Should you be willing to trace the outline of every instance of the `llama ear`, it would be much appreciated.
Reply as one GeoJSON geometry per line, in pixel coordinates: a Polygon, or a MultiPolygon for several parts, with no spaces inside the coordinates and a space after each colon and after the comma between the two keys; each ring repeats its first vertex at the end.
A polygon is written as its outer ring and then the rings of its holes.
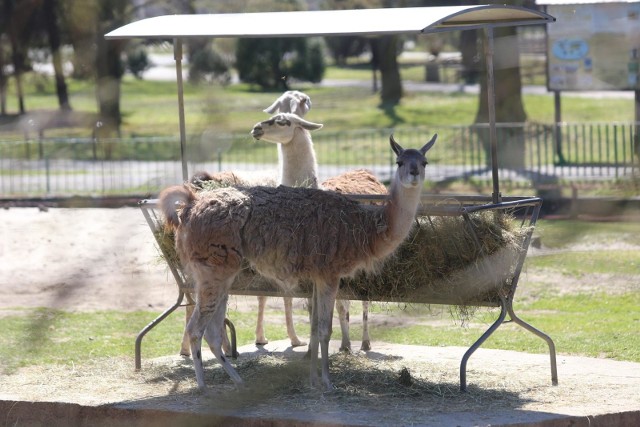
{"type": "Polygon", "coordinates": [[[321,129],[323,126],[323,124],[315,123],[300,118],[299,121],[301,126],[305,129],[311,131],[321,129]]]}
{"type": "Polygon", "coordinates": [[[404,150],[395,140],[393,136],[393,134],[391,134],[390,137],[390,143],[391,147],[398,157],[399,156],[404,152],[404,150]]]}
{"type": "Polygon", "coordinates": [[[434,134],[434,135],[429,142],[428,142],[419,150],[424,156],[428,150],[432,148],[433,144],[434,145],[438,135],[436,134],[434,134]]]}
{"type": "Polygon", "coordinates": [[[280,98],[278,98],[272,105],[262,111],[266,112],[264,113],[272,114],[276,112],[279,108],[280,104],[280,98]]]}
{"type": "Polygon", "coordinates": [[[301,107],[305,109],[307,111],[309,111],[312,107],[311,99],[307,96],[302,100],[300,101],[301,107]]]}

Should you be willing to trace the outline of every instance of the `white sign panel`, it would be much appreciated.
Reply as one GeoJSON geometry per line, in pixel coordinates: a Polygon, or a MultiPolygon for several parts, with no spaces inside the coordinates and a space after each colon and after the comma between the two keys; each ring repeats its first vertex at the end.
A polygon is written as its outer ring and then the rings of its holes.
{"type": "Polygon", "coordinates": [[[547,25],[548,39],[548,89],[564,91],[577,90],[581,91],[600,90],[640,90],[640,2],[629,3],[580,4],[566,5],[547,5],[547,12],[557,18],[556,24],[547,25]]]}

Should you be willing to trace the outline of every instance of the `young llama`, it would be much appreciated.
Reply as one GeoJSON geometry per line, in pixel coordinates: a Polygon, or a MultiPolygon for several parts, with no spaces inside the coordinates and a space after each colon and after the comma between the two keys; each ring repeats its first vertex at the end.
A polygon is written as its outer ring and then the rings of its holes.
{"type": "Polygon", "coordinates": [[[201,345],[204,336],[217,360],[238,387],[243,381],[222,353],[223,329],[229,290],[245,259],[263,276],[275,279],[286,289],[294,289],[302,279],[314,284],[310,344],[310,380],[313,387],[322,385],[328,390],[333,389],[329,373],[329,344],[332,328],[333,309],[341,278],[351,276],[360,270],[373,270],[385,258],[392,254],[408,235],[414,223],[425,175],[426,153],[435,143],[435,136],[420,149],[403,149],[391,136],[390,144],[397,157],[397,169],[392,182],[388,199],[380,206],[363,205],[335,192],[307,188],[279,187],[222,188],[217,190],[195,193],[187,186],[174,186],[163,191],[160,196],[160,207],[168,227],[175,229],[176,250],[184,267],[195,281],[197,297],[195,309],[187,326],[198,387],[205,390],[201,345]],[[317,369],[319,346],[322,358],[320,378],[317,369]],[[294,230],[299,238],[290,239],[294,230]]]}
{"type": "MultiPolygon", "coordinates": [[[[317,163],[312,139],[309,131],[314,129],[310,123],[294,114],[282,113],[273,116],[267,120],[257,123],[250,133],[255,139],[277,144],[279,148],[279,182],[283,185],[298,187],[318,188],[317,177],[317,163]]],[[[320,188],[347,194],[366,194],[379,195],[388,193],[386,187],[369,171],[359,169],[346,172],[323,182],[320,188]]],[[[340,350],[350,352],[351,348],[349,329],[349,300],[337,300],[336,304],[342,335],[340,350]]],[[[292,303],[292,297],[284,297],[286,326],[292,346],[306,345],[297,338],[293,324],[292,303]]],[[[266,297],[258,297],[259,305],[256,332],[256,344],[261,345],[267,344],[268,340],[264,333],[264,312],[266,297]]],[[[367,351],[371,350],[368,328],[368,302],[363,301],[363,333],[361,350],[367,351]]]]}

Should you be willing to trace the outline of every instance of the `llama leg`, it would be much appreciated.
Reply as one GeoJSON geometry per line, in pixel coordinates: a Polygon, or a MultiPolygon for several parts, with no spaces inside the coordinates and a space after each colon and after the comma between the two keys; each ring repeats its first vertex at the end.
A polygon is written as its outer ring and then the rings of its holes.
{"type": "Polygon", "coordinates": [[[190,347],[190,343],[189,336],[187,330],[187,326],[190,319],[194,310],[194,305],[187,305],[186,308],[185,328],[182,342],[181,346],[180,355],[187,357],[191,356],[190,347]]]}
{"type": "Polygon", "coordinates": [[[351,346],[349,332],[349,312],[350,300],[336,300],[335,306],[337,310],[340,323],[341,330],[342,336],[341,346],[339,350],[343,352],[350,353],[351,351],[351,346]]]}
{"type": "Polygon", "coordinates": [[[362,351],[370,351],[371,347],[369,333],[368,323],[369,301],[362,301],[363,319],[363,332],[361,348],[362,351]]]}
{"type": "MultiPolygon", "coordinates": [[[[309,318],[309,325],[311,326],[310,339],[310,343],[311,345],[311,340],[314,335],[313,330],[314,317],[313,314],[314,296],[315,294],[313,293],[311,298],[307,298],[307,307],[309,318]]],[[[304,359],[310,359],[311,351],[311,347],[308,347],[308,349],[304,356],[304,359]]],[[[317,348],[316,351],[317,353],[317,348]]]]}
{"type": "Polygon", "coordinates": [[[232,269],[225,271],[217,272],[206,269],[196,270],[198,278],[198,297],[194,311],[187,327],[198,387],[202,390],[206,388],[204,380],[204,372],[201,348],[203,335],[205,336],[217,360],[229,374],[234,382],[240,379],[222,353],[222,333],[224,326],[224,316],[226,311],[229,289],[237,272],[232,269]]]}
{"type": "Polygon", "coordinates": [[[317,321],[317,334],[321,352],[322,362],[322,382],[328,391],[333,390],[333,386],[330,379],[329,370],[329,346],[332,330],[333,311],[339,283],[337,280],[335,282],[329,283],[317,290],[314,309],[317,321]]]}
{"type": "Polygon", "coordinates": [[[226,336],[224,321],[227,307],[228,295],[224,295],[221,299],[220,303],[216,306],[212,319],[205,331],[205,337],[213,354],[236,385],[237,386],[242,386],[243,382],[241,378],[229,362],[222,350],[222,346],[226,336]]]}
{"type": "Polygon", "coordinates": [[[220,331],[222,339],[222,345],[221,343],[223,354],[229,357],[235,357],[234,353],[233,355],[233,350],[226,331],[224,320],[224,317],[223,320],[220,331]]]}
{"type": "Polygon", "coordinates": [[[198,387],[202,390],[206,388],[204,380],[204,373],[201,350],[202,339],[206,328],[212,317],[213,312],[209,311],[205,311],[202,315],[199,304],[195,308],[187,326],[187,330],[190,341],[191,351],[198,387]]]}
{"type": "Polygon", "coordinates": [[[256,333],[255,345],[264,345],[268,344],[268,340],[264,333],[264,312],[266,304],[267,297],[262,296],[258,296],[258,314],[256,330],[255,335],[256,333]]]}
{"type": "Polygon", "coordinates": [[[293,319],[293,310],[292,306],[293,298],[289,297],[283,297],[284,304],[285,310],[285,315],[287,331],[288,337],[290,338],[291,346],[294,347],[306,345],[306,342],[301,341],[298,337],[295,331],[293,319]]]}
{"type": "Polygon", "coordinates": [[[316,301],[317,290],[315,285],[313,289],[312,297],[309,301],[310,319],[310,340],[308,350],[304,358],[309,358],[310,362],[310,383],[313,388],[319,386],[319,380],[317,368],[318,352],[319,343],[318,336],[317,306],[316,301]]]}

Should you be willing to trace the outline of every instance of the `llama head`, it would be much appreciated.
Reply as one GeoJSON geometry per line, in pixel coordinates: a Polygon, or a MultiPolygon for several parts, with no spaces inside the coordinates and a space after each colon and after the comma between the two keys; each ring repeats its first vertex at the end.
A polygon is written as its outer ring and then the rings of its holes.
{"type": "Polygon", "coordinates": [[[293,90],[295,91],[285,91],[272,105],[262,111],[271,114],[279,112],[282,113],[294,113],[301,117],[305,116],[311,108],[311,100],[309,96],[302,92],[293,90]]]}
{"type": "Polygon", "coordinates": [[[391,147],[397,156],[396,163],[398,167],[397,172],[401,185],[406,188],[410,188],[421,187],[425,177],[425,168],[428,163],[425,155],[428,150],[432,148],[437,138],[437,133],[421,149],[405,149],[397,143],[392,134],[390,137],[390,143],[391,147]]]}
{"type": "Polygon", "coordinates": [[[319,129],[324,125],[305,120],[293,113],[279,113],[266,120],[256,123],[251,132],[254,139],[258,140],[262,140],[273,143],[287,144],[293,140],[296,133],[302,130],[311,131],[319,129]]]}

